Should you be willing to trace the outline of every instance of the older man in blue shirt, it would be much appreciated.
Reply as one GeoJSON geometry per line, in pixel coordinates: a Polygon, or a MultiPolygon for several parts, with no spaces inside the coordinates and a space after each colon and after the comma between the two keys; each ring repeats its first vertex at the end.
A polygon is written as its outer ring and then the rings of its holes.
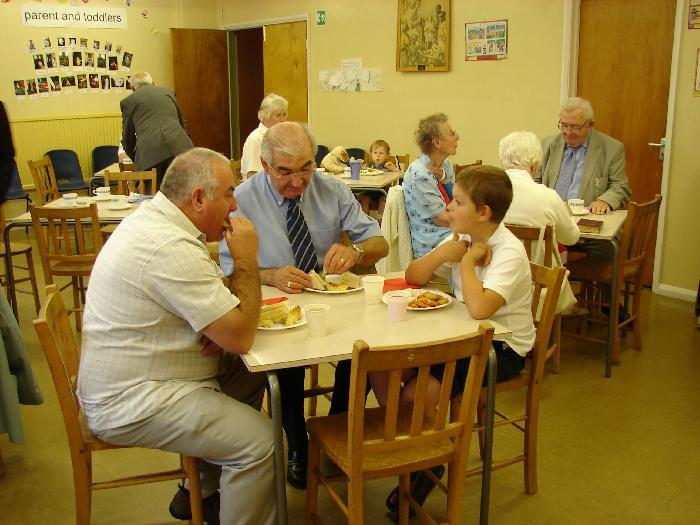
{"type": "MultiPolygon", "coordinates": [[[[269,129],[262,141],[261,160],[264,169],[236,188],[237,212],[253,222],[259,237],[259,263],[261,283],[274,286],[286,293],[299,293],[312,286],[309,271],[322,269],[329,273],[343,273],[357,264],[371,265],[388,254],[388,246],[376,221],[365,214],[349,188],[341,181],[333,176],[314,174],[316,143],[307,126],[293,122],[283,122],[269,129]],[[350,237],[351,245],[341,244],[340,239],[343,230],[350,237]]],[[[303,411],[304,368],[295,368],[278,371],[282,400],[282,418],[289,446],[288,481],[294,487],[305,488],[308,441],[303,411]]],[[[349,386],[349,362],[341,362],[336,371],[336,380],[331,413],[346,411],[349,386]]],[[[220,250],[221,267],[226,274],[232,273],[232,261],[226,245],[222,242],[220,250]]]]}

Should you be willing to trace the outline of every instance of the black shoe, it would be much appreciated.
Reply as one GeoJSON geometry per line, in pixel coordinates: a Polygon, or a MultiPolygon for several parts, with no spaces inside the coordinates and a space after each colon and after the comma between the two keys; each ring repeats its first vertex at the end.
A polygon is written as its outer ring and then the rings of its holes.
{"type": "MultiPolygon", "coordinates": [[[[175,518],[181,520],[189,520],[192,518],[191,511],[189,491],[180,484],[178,490],[170,503],[169,510],[170,514],[175,518]]],[[[202,500],[203,518],[208,525],[219,525],[220,493],[218,492],[202,500]]]]}
{"type": "Polygon", "coordinates": [[[289,456],[287,470],[287,480],[289,484],[298,489],[306,489],[307,481],[307,456],[298,451],[290,451],[289,456]]]}
{"type": "MultiPolygon", "coordinates": [[[[410,478],[411,484],[410,489],[411,495],[416,502],[422,506],[430,493],[435,488],[435,483],[424,471],[412,472],[410,478]]],[[[385,503],[389,511],[391,520],[398,523],[399,515],[399,501],[398,486],[389,495],[385,503]]],[[[443,477],[445,470],[444,464],[429,468],[431,471],[439,480],[443,477]]],[[[409,518],[415,517],[415,512],[412,507],[409,507],[409,518]]]]}

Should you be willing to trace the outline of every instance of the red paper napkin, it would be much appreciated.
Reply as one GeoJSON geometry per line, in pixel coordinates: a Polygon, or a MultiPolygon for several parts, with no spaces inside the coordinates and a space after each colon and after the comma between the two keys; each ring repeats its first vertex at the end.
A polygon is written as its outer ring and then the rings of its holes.
{"type": "Polygon", "coordinates": [[[408,288],[421,288],[421,286],[407,283],[407,281],[403,278],[396,278],[392,279],[388,279],[384,281],[383,293],[390,291],[400,290],[408,288]]]}
{"type": "Polygon", "coordinates": [[[262,303],[266,305],[271,305],[283,302],[287,300],[288,300],[288,298],[284,296],[280,297],[277,297],[265,299],[262,299],[262,303]]]}

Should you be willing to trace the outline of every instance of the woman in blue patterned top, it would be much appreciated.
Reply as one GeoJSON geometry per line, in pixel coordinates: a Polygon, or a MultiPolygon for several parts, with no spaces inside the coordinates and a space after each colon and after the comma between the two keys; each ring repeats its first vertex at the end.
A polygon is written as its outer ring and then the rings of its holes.
{"type": "Polygon", "coordinates": [[[403,184],[406,209],[409,220],[414,257],[419,258],[431,251],[451,232],[448,226],[446,208],[452,197],[452,188],[455,178],[454,168],[448,157],[456,153],[459,136],[449,123],[448,118],[444,113],[435,113],[419,121],[415,136],[415,140],[421,151],[419,158],[412,162],[405,173],[403,184]]]}

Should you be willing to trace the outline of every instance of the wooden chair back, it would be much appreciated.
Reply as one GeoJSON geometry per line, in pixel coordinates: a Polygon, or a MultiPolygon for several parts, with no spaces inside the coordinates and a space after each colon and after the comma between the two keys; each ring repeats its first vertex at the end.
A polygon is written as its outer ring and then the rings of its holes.
{"type": "Polygon", "coordinates": [[[60,197],[55,173],[50,158],[46,155],[44,158],[34,161],[28,161],[28,165],[35,185],[35,190],[39,199],[39,205],[44,205],[60,197]]]}
{"type": "Polygon", "coordinates": [[[104,186],[111,186],[112,183],[116,182],[116,187],[111,190],[114,194],[129,196],[131,192],[150,195],[154,195],[157,191],[157,173],[155,168],[148,171],[128,171],[114,172],[104,171],[104,186]]]}
{"type": "MultiPolygon", "coordinates": [[[[540,239],[540,228],[531,226],[526,226],[506,223],[505,226],[519,239],[523,241],[528,257],[530,261],[539,263],[541,261],[534,261],[533,256],[533,248],[540,239]]],[[[542,263],[547,267],[551,267],[553,259],[553,229],[552,225],[546,225],[542,241],[544,244],[544,255],[542,263]]]]}
{"type": "Polygon", "coordinates": [[[473,163],[461,164],[454,164],[454,169],[455,175],[459,174],[462,170],[468,168],[468,167],[479,166],[483,164],[481,159],[477,159],[479,160],[475,160],[473,163]]]}
{"type": "Polygon", "coordinates": [[[652,240],[657,224],[658,216],[662,197],[658,193],[652,201],[640,204],[633,202],[628,203],[627,208],[628,212],[625,222],[618,260],[618,270],[617,275],[619,284],[632,275],[640,273],[643,269],[647,255],[652,247],[652,240]]]}
{"type": "Polygon", "coordinates": [[[241,172],[241,160],[233,160],[233,158],[230,162],[231,169],[233,173],[234,177],[234,182],[235,186],[241,184],[243,180],[241,172]]]}
{"type": "Polygon", "coordinates": [[[186,477],[190,480],[191,487],[190,502],[192,510],[192,519],[187,523],[198,524],[203,523],[198,469],[196,459],[188,456],[181,456],[181,468],[162,472],[144,473],[113,480],[92,482],[92,453],[101,450],[123,448],[98,440],[90,431],[82,414],[76,393],[79,362],[79,355],[68,318],[68,312],[57,285],[47,285],[46,290],[47,299],[38,317],[33,323],[50,370],[58,398],[68,439],[73,469],[76,506],[76,522],[80,524],[90,524],[91,496],[94,490],[113,488],[178,479],[186,477]]]}
{"type": "Polygon", "coordinates": [[[409,154],[405,154],[403,155],[398,155],[394,156],[395,158],[395,163],[399,168],[402,171],[406,171],[410,163],[410,156],[409,154]]]}
{"type": "Polygon", "coordinates": [[[539,306],[539,302],[544,301],[537,326],[536,337],[532,352],[532,363],[535,373],[534,381],[540,381],[542,377],[544,362],[549,345],[551,332],[562,283],[565,275],[566,269],[560,266],[550,267],[542,266],[531,262],[530,267],[532,276],[533,288],[532,314],[535,319],[539,306]],[[547,290],[546,294],[540,294],[543,289],[547,290]]]}

